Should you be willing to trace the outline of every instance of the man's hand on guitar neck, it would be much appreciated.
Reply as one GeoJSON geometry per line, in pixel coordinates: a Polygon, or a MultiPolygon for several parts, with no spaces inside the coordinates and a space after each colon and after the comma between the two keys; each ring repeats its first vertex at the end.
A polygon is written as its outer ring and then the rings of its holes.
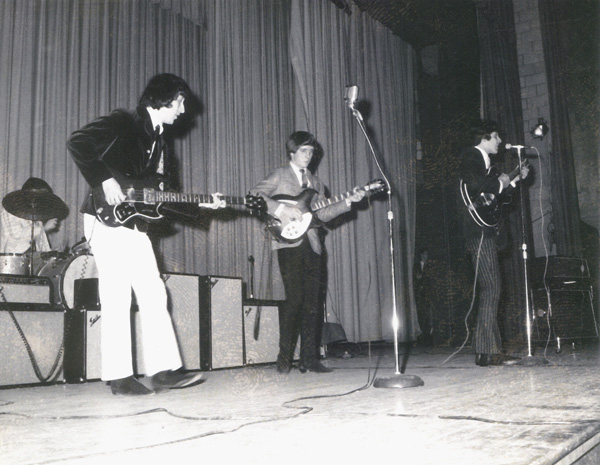
{"type": "Polygon", "coordinates": [[[127,198],[122,191],[120,184],[118,183],[116,179],[112,177],[103,181],[102,186],[106,203],[110,205],[115,205],[119,204],[127,198]]]}
{"type": "MultiPolygon", "coordinates": [[[[509,174],[503,173],[498,177],[499,180],[502,184],[502,189],[507,188],[510,184],[512,187],[516,187],[516,183],[521,180],[525,179],[528,175],[529,171],[529,165],[525,161],[520,167],[519,173],[511,180],[509,174]]],[[[514,172],[510,174],[514,174],[516,172],[512,171],[514,172]]]]}
{"type": "Polygon", "coordinates": [[[199,208],[207,208],[212,209],[225,208],[226,206],[226,201],[223,199],[221,199],[222,193],[213,193],[215,194],[211,194],[213,201],[209,203],[198,203],[199,208]]]}
{"type": "Polygon", "coordinates": [[[351,196],[346,199],[346,203],[349,207],[351,203],[358,202],[362,200],[366,194],[366,190],[359,188],[361,187],[355,187],[351,196]]]}

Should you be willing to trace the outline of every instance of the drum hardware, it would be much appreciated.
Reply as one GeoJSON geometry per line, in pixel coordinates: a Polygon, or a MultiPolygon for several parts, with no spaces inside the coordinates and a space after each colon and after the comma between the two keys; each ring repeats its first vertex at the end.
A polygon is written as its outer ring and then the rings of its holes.
{"type": "Polygon", "coordinates": [[[17,275],[26,275],[30,274],[32,258],[30,254],[6,253],[0,253],[0,274],[17,275]]]}
{"type": "Polygon", "coordinates": [[[49,278],[52,283],[54,290],[54,305],[61,306],[67,310],[71,310],[75,309],[75,289],[76,281],[85,281],[92,278],[98,278],[98,272],[93,255],[87,254],[80,254],[78,255],[69,255],[65,258],[53,257],[42,265],[36,273],[37,276],[43,276],[49,278]]]}
{"type": "Polygon", "coordinates": [[[21,189],[7,194],[2,201],[2,205],[7,212],[17,217],[31,221],[31,246],[29,250],[30,258],[28,272],[23,274],[33,275],[33,252],[35,251],[34,230],[34,222],[39,221],[44,222],[53,218],[65,219],[68,216],[69,210],[66,204],[57,196],[53,192],[49,185],[41,179],[32,177],[26,181],[21,189]]]}

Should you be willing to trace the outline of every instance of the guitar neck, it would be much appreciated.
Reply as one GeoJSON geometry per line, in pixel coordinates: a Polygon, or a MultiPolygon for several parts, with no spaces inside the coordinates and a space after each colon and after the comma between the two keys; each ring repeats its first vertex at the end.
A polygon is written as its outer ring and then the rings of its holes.
{"type": "MultiPolygon", "coordinates": [[[[195,204],[204,203],[213,203],[213,196],[209,194],[181,193],[177,192],[162,191],[149,188],[141,190],[136,190],[134,194],[130,189],[123,192],[129,199],[142,202],[149,204],[166,203],[191,203],[195,204]]],[[[218,197],[229,205],[245,205],[247,200],[243,197],[222,196],[218,197]]]]}
{"type": "Polygon", "coordinates": [[[351,196],[354,192],[349,191],[336,196],[319,201],[314,204],[311,209],[313,212],[318,210],[339,202],[351,196]]]}

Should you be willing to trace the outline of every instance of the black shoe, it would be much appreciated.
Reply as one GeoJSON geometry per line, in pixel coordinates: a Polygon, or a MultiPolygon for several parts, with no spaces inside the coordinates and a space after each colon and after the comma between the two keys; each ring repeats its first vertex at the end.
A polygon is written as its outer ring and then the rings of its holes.
{"type": "Polygon", "coordinates": [[[276,363],[276,369],[278,373],[283,374],[289,374],[292,366],[291,361],[287,360],[285,360],[285,358],[280,355],[278,355],[276,363]]]}
{"type": "Polygon", "coordinates": [[[489,365],[489,361],[490,355],[488,354],[476,354],[475,363],[479,366],[484,367],[489,365]]]}
{"type": "Polygon", "coordinates": [[[112,395],[137,396],[146,395],[150,395],[155,393],[153,390],[149,389],[132,376],[124,378],[115,380],[111,380],[109,383],[111,388],[112,395]]]}
{"type": "Polygon", "coordinates": [[[507,355],[501,354],[477,354],[475,361],[476,365],[484,367],[487,366],[494,366],[509,365],[516,364],[519,360],[519,358],[507,355]]]}
{"type": "Polygon", "coordinates": [[[300,372],[303,373],[307,371],[318,373],[329,373],[333,371],[332,369],[325,366],[316,360],[315,362],[307,364],[300,362],[298,367],[300,372]]]}
{"type": "Polygon", "coordinates": [[[501,354],[491,354],[489,361],[489,365],[499,366],[502,365],[513,365],[517,363],[520,359],[509,355],[501,354]]]}
{"type": "Polygon", "coordinates": [[[291,365],[289,364],[278,363],[280,362],[276,363],[276,369],[278,373],[283,374],[289,374],[291,370],[291,365]]]}
{"type": "Polygon", "coordinates": [[[167,371],[162,371],[152,376],[151,380],[151,384],[155,391],[158,392],[164,391],[170,389],[177,389],[189,387],[203,383],[205,380],[201,373],[185,373],[181,370],[165,370],[167,371]]]}

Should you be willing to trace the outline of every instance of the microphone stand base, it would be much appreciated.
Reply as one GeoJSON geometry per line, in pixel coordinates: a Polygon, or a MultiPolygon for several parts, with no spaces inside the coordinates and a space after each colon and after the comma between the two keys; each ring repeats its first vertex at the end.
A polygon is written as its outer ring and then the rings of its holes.
{"type": "Polygon", "coordinates": [[[517,365],[530,367],[533,366],[542,366],[549,363],[547,359],[537,356],[526,356],[519,360],[516,364],[517,365]]]}
{"type": "Polygon", "coordinates": [[[400,374],[390,377],[376,378],[373,385],[377,388],[406,388],[422,386],[424,385],[424,381],[416,375],[407,375],[400,374]]]}

